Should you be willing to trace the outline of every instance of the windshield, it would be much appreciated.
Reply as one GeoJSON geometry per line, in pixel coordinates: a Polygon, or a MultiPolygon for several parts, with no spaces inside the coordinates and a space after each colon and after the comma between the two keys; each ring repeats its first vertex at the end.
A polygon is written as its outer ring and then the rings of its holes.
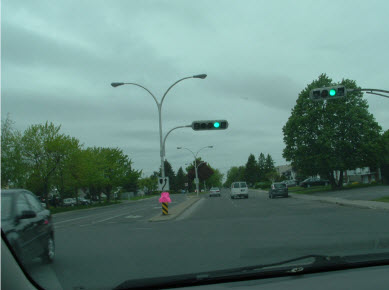
{"type": "MultiPolygon", "coordinates": [[[[26,255],[25,269],[45,289],[112,288],[127,280],[146,279],[279,262],[305,255],[344,255],[389,250],[388,202],[389,198],[389,78],[388,1],[313,1],[143,0],[26,1],[13,0],[1,2],[1,188],[26,189],[39,198],[40,206],[27,197],[20,202],[26,217],[23,221],[31,230],[19,254],[26,255]],[[30,211],[40,207],[35,218],[30,211]]],[[[24,240],[21,226],[7,224],[15,234],[10,239],[24,240]]],[[[2,199],[2,218],[9,216],[8,199],[2,199]]]]}

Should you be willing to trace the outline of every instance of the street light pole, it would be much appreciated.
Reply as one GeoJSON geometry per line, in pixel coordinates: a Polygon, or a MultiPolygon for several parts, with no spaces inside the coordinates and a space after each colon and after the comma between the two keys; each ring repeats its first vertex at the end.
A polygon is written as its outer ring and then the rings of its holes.
{"type": "Polygon", "coordinates": [[[163,145],[162,128],[162,107],[163,101],[170,90],[170,89],[178,83],[182,81],[187,79],[194,78],[204,79],[208,76],[205,74],[198,74],[200,75],[196,75],[188,77],[183,78],[179,80],[174,83],[167,89],[162,98],[160,103],[156,98],[153,94],[152,94],[150,90],[149,90],[143,86],[136,83],[112,82],[111,85],[113,87],[117,87],[123,85],[134,85],[142,88],[148,92],[153,98],[155,101],[157,105],[159,118],[159,125],[160,147],[161,169],[161,177],[163,178],[165,177],[165,173],[164,162],[165,154],[163,145]]]}
{"type": "Polygon", "coordinates": [[[206,148],[213,148],[213,146],[206,146],[198,150],[196,154],[194,152],[187,148],[183,147],[177,147],[177,149],[185,149],[192,153],[192,154],[194,157],[195,172],[196,180],[196,185],[197,197],[199,194],[198,170],[198,167],[204,163],[205,163],[204,161],[202,162],[197,166],[197,156],[201,150],[205,149],[206,148]]]}

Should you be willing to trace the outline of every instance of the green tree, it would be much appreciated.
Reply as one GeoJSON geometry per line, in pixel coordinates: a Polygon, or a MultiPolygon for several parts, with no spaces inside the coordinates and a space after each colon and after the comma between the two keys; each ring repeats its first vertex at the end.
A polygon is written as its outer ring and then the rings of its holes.
{"type": "Polygon", "coordinates": [[[57,170],[73,150],[79,147],[79,143],[77,139],[59,133],[60,130],[60,126],[56,126],[52,123],[46,122],[44,125],[40,124],[31,126],[25,131],[21,141],[23,146],[22,147],[23,156],[27,162],[30,172],[30,179],[27,183],[41,189],[41,192],[34,191],[47,199],[53,177],[57,170]]]}
{"type": "Polygon", "coordinates": [[[16,187],[24,187],[27,177],[27,165],[23,157],[22,152],[22,141],[21,143],[22,134],[18,131],[13,128],[14,122],[10,118],[8,113],[6,118],[1,125],[1,187],[7,187],[11,184],[16,187]]]}
{"type": "Polygon", "coordinates": [[[223,176],[225,176],[217,169],[211,169],[213,170],[213,174],[208,178],[206,182],[209,187],[221,187],[222,185],[223,176]]]}
{"type": "MultiPolygon", "coordinates": [[[[285,147],[283,151],[283,157],[304,174],[309,175],[319,174],[329,179],[333,189],[341,188],[343,183],[343,172],[348,169],[369,166],[377,167],[379,158],[379,141],[381,128],[369,112],[367,101],[363,99],[361,92],[348,93],[346,98],[317,102],[310,100],[309,93],[312,88],[336,85],[327,75],[322,74],[302,91],[299,95],[295,106],[292,110],[292,114],[283,128],[285,147]],[[334,170],[338,170],[340,174],[339,180],[335,180],[334,170]]],[[[349,89],[357,89],[356,81],[344,79],[339,83],[349,89]]]]}
{"type": "Polygon", "coordinates": [[[266,160],[265,155],[261,152],[258,158],[257,168],[258,172],[259,181],[263,181],[265,180],[265,176],[266,160]]]}
{"type": "Polygon", "coordinates": [[[269,155],[271,154],[267,154],[265,162],[264,174],[267,175],[270,173],[277,171],[275,169],[275,164],[271,156],[269,155]]]}
{"type": "Polygon", "coordinates": [[[182,167],[180,167],[177,172],[176,181],[177,189],[179,190],[184,189],[186,188],[185,183],[187,182],[187,178],[182,167]]]}
{"type": "Polygon", "coordinates": [[[248,184],[252,186],[254,185],[258,178],[258,164],[257,164],[255,156],[252,154],[250,154],[248,158],[248,160],[245,166],[245,179],[248,184]]]}
{"type": "Polygon", "coordinates": [[[389,130],[386,130],[382,135],[382,155],[381,168],[381,172],[384,183],[389,184],[389,130]]]}
{"type": "Polygon", "coordinates": [[[138,187],[145,191],[146,194],[149,194],[157,190],[157,181],[158,181],[157,177],[153,176],[142,178],[141,177],[138,181],[138,187]]]}
{"type": "Polygon", "coordinates": [[[234,166],[230,168],[227,173],[227,178],[225,184],[224,182],[224,186],[229,187],[230,187],[233,182],[240,181],[244,181],[245,175],[245,167],[243,166],[238,166],[240,167],[234,166]]]}

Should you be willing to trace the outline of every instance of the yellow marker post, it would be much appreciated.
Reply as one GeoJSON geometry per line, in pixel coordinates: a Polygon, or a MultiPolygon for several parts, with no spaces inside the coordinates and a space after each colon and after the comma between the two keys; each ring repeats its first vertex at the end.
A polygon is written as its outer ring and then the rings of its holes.
{"type": "Polygon", "coordinates": [[[164,215],[168,215],[168,204],[169,203],[165,202],[163,203],[162,204],[162,214],[164,215]]]}

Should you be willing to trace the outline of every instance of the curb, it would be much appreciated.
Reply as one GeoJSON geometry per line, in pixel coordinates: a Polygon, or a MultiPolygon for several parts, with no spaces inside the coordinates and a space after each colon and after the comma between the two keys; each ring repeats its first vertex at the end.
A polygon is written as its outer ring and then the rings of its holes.
{"type": "Polygon", "coordinates": [[[170,209],[168,215],[165,215],[159,214],[149,219],[149,222],[155,222],[172,220],[176,218],[180,215],[187,209],[201,199],[202,198],[194,197],[189,197],[187,200],[175,206],[170,209]]]}
{"type": "Polygon", "coordinates": [[[94,210],[102,208],[109,208],[114,206],[126,204],[131,203],[139,202],[147,200],[151,200],[155,198],[158,198],[158,196],[156,196],[154,197],[147,198],[136,200],[124,200],[123,202],[106,206],[98,206],[90,208],[80,209],[67,211],[53,214],[50,215],[55,216],[56,216],[73,213],[75,212],[86,211],[94,210]]]}
{"type": "Polygon", "coordinates": [[[302,193],[301,195],[297,194],[289,193],[290,196],[297,199],[300,199],[316,201],[344,206],[356,207],[357,208],[380,210],[389,210],[389,204],[387,204],[380,202],[375,201],[353,200],[348,200],[340,198],[326,197],[322,197],[304,196],[302,193]]]}

